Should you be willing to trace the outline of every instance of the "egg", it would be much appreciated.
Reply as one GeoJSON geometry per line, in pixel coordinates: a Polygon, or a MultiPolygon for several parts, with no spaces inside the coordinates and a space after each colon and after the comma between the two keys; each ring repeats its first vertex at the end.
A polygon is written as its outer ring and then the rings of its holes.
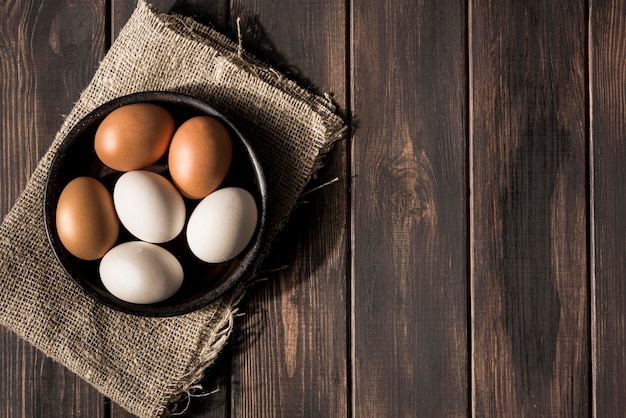
{"type": "Polygon", "coordinates": [[[193,254],[201,260],[210,263],[218,263],[227,261],[235,257],[245,249],[254,234],[258,219],[258,214],[255,200],[249,192],[241,188],[235,187],[228,187],[217,190],[201,200],[191,214],[186,231],[186,236],[189,247],[193,254]]]}
{"type": "Polygon", "coordinates": [[[141,240],[153,243],[162,243],[172,240],[183,230],[186,218],[186,210],[184,200],[173,184],[160,174],[143,170],[136,170],[122,174],[115,184],[113,192],[113,202],[119,218],[122,224],[132,235],[141,240]]]}
{"type": "Polygon", "coordinates": [[[225,179],[231,164],[233,152],[231,139],[228,131],[222,123],[213,117],[205,116],[197,116],[187,120],[176,130],[170,145],[168,157],[168,165],[172,180],[183,196],[193,199],[201,199],[217,189],[225,179]]]}
{"type": "Polygon", "coordinates": [[[104,185],[94,178],[82,176],[71,180],[63,189],[58,200],[56,210],[56,228],[59,239],[68,252],[77,257],[84,260],[95,260],[101,258],[116,242],[119,232],[119,221],[114,208],[112,197],[104,185]]]}
{"type": "Polygon", "coordinates": [[[137,304],[147,304],[160,302],[174,295],[182,285],[184,277],[184,271],[178,259],[171,253],[158,245],[140,241],[129,241],[116,246],[105,254],[100,263],[99,269],[100,277],[105,288],[114,296],[124,301],[137,304]]]}
{"type": "Polygon", "coordinates": [[[98,158],[107,166],[118,171],[130,171],[144,168],[158,161],[166,152],[175,130],[175,123],[171,114],[164,108],[152,103],[136,103],[123,106],[116,109],[104,118],[95,133],[94,146],[98,158]]]}

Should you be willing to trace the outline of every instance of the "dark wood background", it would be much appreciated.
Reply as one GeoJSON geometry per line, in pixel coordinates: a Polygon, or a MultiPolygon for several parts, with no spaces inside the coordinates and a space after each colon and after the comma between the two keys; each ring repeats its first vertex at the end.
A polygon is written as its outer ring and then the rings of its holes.
{"type": "MultiPolygon", "coordinates": [[[[240,17],[244,47],[314,91],[331,93],[351,128],[349,137],[338,144],[287,225],[265,265],[268,279],[256,285],[243,302],[232,339],[202,383],[216,394],[193,399],[185,417],[488,417],[565,416],[622,417],[626,415],[626,214],[626,3],[619,0],[505,0],[501,1],[455,0],[248,0],[189,1],[158,0],[156,6],[190,15],[235,38],[240,17]]],[[[9,0],[0,2],[0,215],[8,213],[67,114],[136,4],[134,0],[9,0]]],[[[4,329],[0,329],[0,417],[131,417],[77,377],[4,329]]]]}

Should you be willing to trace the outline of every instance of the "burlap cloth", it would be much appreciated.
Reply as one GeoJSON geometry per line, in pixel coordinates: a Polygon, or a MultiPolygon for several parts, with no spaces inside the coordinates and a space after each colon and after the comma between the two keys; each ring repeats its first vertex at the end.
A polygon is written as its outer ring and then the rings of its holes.
{"type": "Polygon", "coordinates": [[[46,238],[43,220],[42,199],[46,175],[60,142],[74,124],[95,107],[118,96],[145,90],[170,90],[190,94],[206,100],[231,118],[244,132],[259,155],[267,178],[269,199],[266,252],[272,239],[284,223],[312,174],[321,164],[320,159],[342,132],[344,125],[327,99],[311,94],[246,54],[240,47],[215,31],[186,17],[162,13],[140,0],[136,9],[101,63],[93,78],[62,125],[52,145],[40,162],[23,193],[3,222],[0,231],[0,323],[75,373],[131,413],[144,417],[166,416],[191,386],[197,382],[225,344],[233,326],[233,312],[242,292],[240,288],[205,309],[173,318],[146,318],[123,314],[96,303],[82,292],[64,273],[54,256],[46,238]]]}

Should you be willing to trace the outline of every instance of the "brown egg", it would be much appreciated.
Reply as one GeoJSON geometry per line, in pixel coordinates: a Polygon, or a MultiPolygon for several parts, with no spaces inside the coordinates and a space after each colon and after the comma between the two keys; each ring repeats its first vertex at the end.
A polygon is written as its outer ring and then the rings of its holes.
{"type": "Polygon", "coordinates": [[[224,180],[230,168],[233,152],[231,138],[226,128],[221,122],[214,118],[206,116],[197,116],[188,120],[181,125],[175,133],[170,146],[168,158],[169,169],[173,182],[184,196],[193,199],[201,199],[217,189],[224,180]]]}
{"type": "Polygon", "coordinates": [[[94,146],[97,155],[104,164],[111,168],[121,171],[130,171],[144,168],[154,163],[166,153],[175,129],[175,122],[170,113],[162,107],[151,103],[138,103],[123,106],[115,110],[105,117],[96,131],[94,146]]]}
{"type": "Polygon", "coordinates": [[[56,215],[56,225],[58,235],[64,247],[73,255],[83,260],[95,260],[101,258],[116,242],[119,231],[119,221],[115,211],[112,196],[102,183],[91,177],[79,177],[69,182],[61,193],[57,204],[56,215]]]}

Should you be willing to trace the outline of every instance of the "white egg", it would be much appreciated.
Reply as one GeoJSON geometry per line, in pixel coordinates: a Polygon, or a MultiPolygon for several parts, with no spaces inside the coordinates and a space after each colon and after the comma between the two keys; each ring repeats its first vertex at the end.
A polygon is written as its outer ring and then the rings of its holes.
{"type": "Polygon", "coordinates": [[[153,243],[162,243],[172,240],[183,230],[186,216],[186,211],[183,198],[171,182],[159,174],[142,170],[128,171],[120,177],[115,185],[113,195],[114,205],[120,221],[128,231],[140,240],[153,243]]]}
{"type": "Polygon", "coordinates": [[[138,304],[148,304],[162,301],[170,297],[179,290],[182,284],[184,275],[182,266],[175,256],[165,249],[157,245],[141,241],[130,241],[118,245],[106,253],[100,262],[99,271],[102,282],[107,290],[116,297],[127,302],[138,304]]]}
{"type": "Polygon", "coordinates": [[[211,263],[218,263],[227,261],[237,256],[247,245],[254,234],[258,218],[257,206],[253,197],[250,193],[243,189],[235,187],[227,187],[211,193],[200,202],[191,214],[186,231],[187,241],[192,252],[201,260],[211,263]]]}

